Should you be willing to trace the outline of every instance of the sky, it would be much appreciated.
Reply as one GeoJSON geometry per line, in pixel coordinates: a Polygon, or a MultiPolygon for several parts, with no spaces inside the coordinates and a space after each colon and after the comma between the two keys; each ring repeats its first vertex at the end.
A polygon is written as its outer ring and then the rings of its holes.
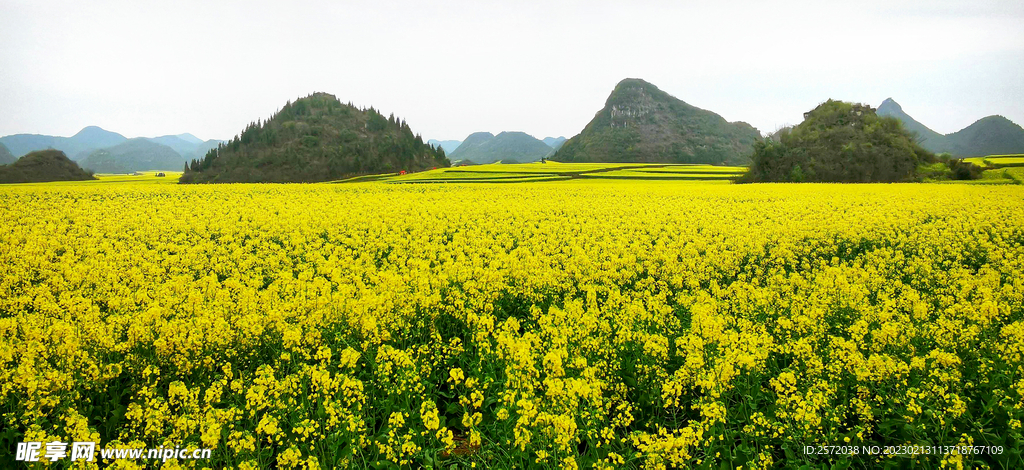
{"type": "Polygon", "coordinates": [[[642,78],[689,104],[713,111],[730,121],[746,121],[765,133],[802,120],[802,114],[829,98],[877,105],[890,96],[909,114],[940,133],[954,132],[985,116],[998,113],[1024,125],[1024,0],[928,1],[733,1],[711,2],[653,1],[386,1],[70,1],[0,0],[0,135],[28,133],[68,136],[91,124],[131,137],[191,133],[201,138],[230,139],[252,121],[268,118],[287,101],[316,92],[328,92],[347,102],[403,117],[425,139],[461,139],[475,131],[524,131],[537,137],[574,135],[583,129],[621,78],[642,78]]]}

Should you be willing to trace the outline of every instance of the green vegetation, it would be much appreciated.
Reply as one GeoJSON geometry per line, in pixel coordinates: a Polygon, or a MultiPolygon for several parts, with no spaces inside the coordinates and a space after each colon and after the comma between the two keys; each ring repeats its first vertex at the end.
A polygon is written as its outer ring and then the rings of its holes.
{"type": "Polygon", "coordinates": [[[1007,168],[1002,170],[1004,175],[1010,179],[1016,184],[1024,184],[1024,167],[1015,167],[1011,168],[1007,168]]]}
{"type": "Polygon", "coordinates": [[[979,182],[994,184],[1024,184],[1024,166],[1015,166],[1012,167],[989,169],[983,171],[979,182]]]}
{"type": "Polygon", "coordinates": [[[181,183],[270,182],[311,182],[337,180],[363,174],[415,171],[451,165],[443,150],[424,143],[421,137],[414,134],[406,122],[393,116],[385,117],[373,108],[361,110],[349,104],[342,104],[335,96],[325,93],[316,93],[286,105],[267,121],[251,123],[240,135],[187,165],[181,183]]]}
{"type": "Polygon", "coordinates": [[[771,139],[777,142],[781,141],[781,133],[788,132],[792,130],[793,126],[783,126],[775,131],[773,134],[769,134],[767,138],[771,139]]]}
{"type": "Polygon", "coordinates": [[[804,121],[789,131],[781,131],[779,140],[765,139],[755,143],[751,169],[743,181],[834,182],[893,182],[915,180],[919,166],[939,162],[936,157],[916,143],[911,133],[895,118],[878,116],[870,106],[829,100],[805,115],[804,121]]]}
{"type": "Polygon", "coordinates": [[[62,151],[51,149],[31,152],[11,164],[0,166],[0,183],[18,183],[89,180],[94,179],[93,175],[79,167],[76,163],[70,160],[62,151]]]}
{"type": "Polygon", "coordinates": [[[501,132],[496,137],[486,132],[479,132],[470,135],[450,156],[454,160],[466,160],[480,164],[485,164],[499,162],[509,162],[524,163],[533,162],[549,156],[553,153],[554,149],[542,141],[522,132],[501,132]]]}
{"type": "Polygon", "coordinates": [[[947,153],[961,157],[971,157],[995,154],[1017,153],[1024,152],[1024,129],[1003,116],[994,115],[983,118],[963,129],[954,133],[943,135],[930,129],[904,112],[899,104],[890,98],[879,105],[878,115],[895,117],[901,121],[906,129],[912,132],[920,145],[930,151],[937,153],[947,153]]]}
{"type": "Polygon", "coordinates": [[[8,164],[13,163],[18,159],[12,155],[7,147],[0,143],[0,165],[4,165],[8,164]]]}
{"type": "Polygon", "coordinates": [[[608,98],[604,106],[580,134],[568,140],[551,159],[564,162],[692,163],[721,164],[744,164],[752,146],[759,136],[758,131],[748,124],[740,122],[730,123],[717,114],[690,105],[660,90],[651,84],[639,79],[626,79],[619,83],[608,98]]]}
{"type": "Polygon", "coordinates": [[[94,151],[80,161],[82,167],[101,173],[131,173],[139,171],[160,170],[181,170],[185,160],[182,156],[170,147],[157,143],[145,138],[134,138],[115,146],[94,151]]]}

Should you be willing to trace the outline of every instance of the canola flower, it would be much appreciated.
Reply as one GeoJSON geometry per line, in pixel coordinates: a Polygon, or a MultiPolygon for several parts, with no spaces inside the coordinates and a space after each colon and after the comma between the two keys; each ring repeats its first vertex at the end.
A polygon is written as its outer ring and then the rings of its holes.
{"type": "MultiPolygon", "coordinates": [[[[99,441],[108,446],[213,448],[211,461],[168,461],[163,468],[328,468],[477,466],[487,468],[684,468],[693,466],[771,468],[827,465],[1020,468],[1024,393],[1024,192],[1021,188],[941,185],[730,185],[566,182],[548,184],[467,186],[311,185],[234,185],[213,187],[68,185],[0,187],[0,397],[0,462],[13,461],[13,441],[99,441]],[[833,456],[805,455],[804,445],[990,445],[1004,448],[1001,455],[833,456]]],[[[76,463],[76,468],[142,468],[143,462],[76,463]]]]}

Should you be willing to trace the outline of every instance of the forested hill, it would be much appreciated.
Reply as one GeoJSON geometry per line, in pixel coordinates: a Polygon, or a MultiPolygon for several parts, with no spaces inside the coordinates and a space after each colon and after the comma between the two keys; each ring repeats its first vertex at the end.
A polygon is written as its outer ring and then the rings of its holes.
{"type": "Polygon", "coordinates": [[[747,163],[753,144],[760,136],[759,132],[747,123],[739,122],[730,123],[717,114],[685,103],[641,79],[625,79],[618,84],[608,98],[604,106],[580,134],[570,139],[552,156],[552,160],[567,162],[621,162],[739,164],[747,163]]]}
{"type": "Polygon", "coordinates": [[[92,174],[84,170],[68,158],[63,151],[52,149],[29,152],[10,165],[0,165],[0,183],[16,183],[90,180],[95,179],[92,174]]]}
{"type": "Polygon", "coordinates": [[[450,165],[443,150],[424,143],[420,136],[414,134],[407,123],[393,116],[385,117],[373,108],[361,109],[340,102],[335,96],[324,93],[316,93],[287,104],[267,121],[250,123],[243,132],[230,141],[209,152],[201,159],[189,163],[180,183],[268,182],[312,182],[336,180],[356,175],[421,170],[450,165]]]}

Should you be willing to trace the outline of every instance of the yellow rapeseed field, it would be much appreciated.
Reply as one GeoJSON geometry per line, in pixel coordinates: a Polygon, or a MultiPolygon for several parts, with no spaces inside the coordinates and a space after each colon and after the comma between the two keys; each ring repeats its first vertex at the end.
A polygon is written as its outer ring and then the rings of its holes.
{"type": "MultiPolygon", "coordinates": [[[[153,184],[11,185],[0,189],[0,460],[13,461],[14,442],[97,441],[105,446],[213,448],[208,461],[117,461],[118,468],[299,468],[368,467],[603,468],[891,466],[1021,468],[1024,389],[1024,188],[1017,186],[937,185],[741,185],[668,182],[601,182],[573,180],[550,183],[435,185],[354,184],[181,186],[153,184]],[[821,455],[807,446],[938,446],[917,455],[821,455]],[[948,446],[989,446],[978,452],[948,451],[948,446]]],[[[110,462],[77,463],[76,468],[106,467],[110,462]]]]}

